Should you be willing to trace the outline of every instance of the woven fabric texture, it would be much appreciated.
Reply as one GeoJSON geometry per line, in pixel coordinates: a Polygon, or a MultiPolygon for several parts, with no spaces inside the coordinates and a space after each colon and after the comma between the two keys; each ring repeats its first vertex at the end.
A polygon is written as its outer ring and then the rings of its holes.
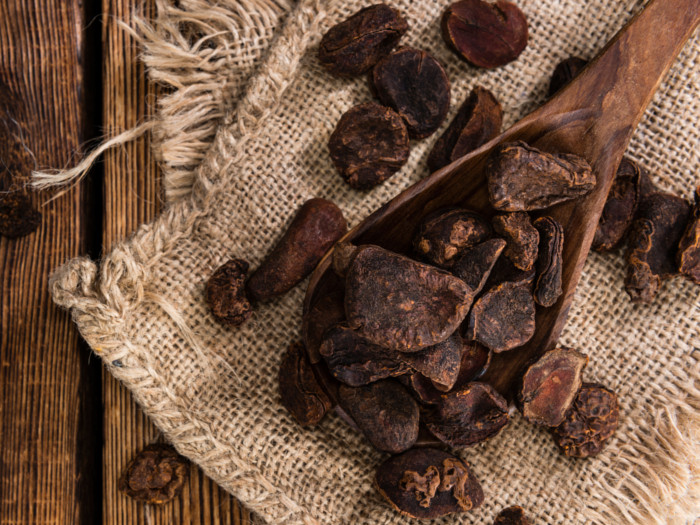
{"type": "MultiPolygon", "coordinates": [[[[413,141],[408,165],[384,184],[368,192],[352,191],[335,172],[326,149],[329,136],[344,110],[372,98],[365,78],[340,80],[323,71],[315,56],[322,32],[370,2],[302,0],[289,16],[267,58],[250,82],[234,116],[219,127],[214,143],[199,169],[193,192],[114,250],[98,265],[86,259],[73,260],[57,271],[52,280],[53,299],[70,310],[85,339],[174,445],[268,523],[310,525],[411,523],[386,506],[372,487],[374,469],[384,457],[332,413],[313,429],[300,429],[279,403],[276,377],[281,356],[291,342],[299,340],[305,282],[283,297],[258,307],[252,319],[237,330],[220,327],[208,313],[203,296],[205,281],[215,268],[234,256],[247,259],[254,268],[272,247],[301,203],[315,195],[336,201],[352,225],[427,173],[426,156],[442,130],[424,141],[413,141]]],[[[537,524],[686,524],[700,514],[700,395],[699,289],[681,278],[668,281],[652,306],[632,305],[623,290],[624,264],[621,252],[589,256],[561,341],[590,355],[586,380],[602,382],[619,393],[621,426],[600,457],[583,461],[561,456],[548,433],[525,423],[517,413],[498,437],[463,452],[484,487],[487,502],[477,511],[433,522],[490,524],[502,506],[523,505],[537,524]]],[[[407,16],[411,28],[402,43],[429,50],[445,65],[452,85],[453,107],[448,118],[477,83],[490,89],[503,104],[506,128],[543,102],[551,71],[559,60],[574,54],[590,59],[645,3],[641,1],[520,0],[530,26],[530,44],[516,62],[495,70],[477,70],[456,59],[441,39],[439,19],[447,0],[397,0],[391,3],[407,16]]],[[[651,102],[627,152],[649,169],[656,184],[689,198],[697,181],[700,128],[700,34],[696,31],[651,102]]]]}

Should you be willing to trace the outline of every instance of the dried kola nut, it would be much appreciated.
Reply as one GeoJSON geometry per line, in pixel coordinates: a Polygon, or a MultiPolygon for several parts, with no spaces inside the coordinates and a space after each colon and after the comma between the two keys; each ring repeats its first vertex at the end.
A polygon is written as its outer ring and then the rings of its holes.
{"type": "Polygon", "coordinates": [[[401,359],[413,369],[431,380],[435,383],[449,390],[454,384],[459,374],[462,352],[464,345],[462,338],[459,333],[455,333],[444,341],[426,349],[420,352],[408,354],[403,353],[401,359]]]}
{"type": "Polygon", "coordinates": [[[299,210],[281,239],[249,279],[246,285],[249,296],[253,301],[264,301],[285,293],[308,276],[325,254],[347,230],[346,222],[340,209],[333,202],[315,197],[305,202],[299,210]]]}
{"type": "Polygon", "coordinates": [[[555,441],[565,455],[580,458],[594,456],[601,452],[606,442],[610,438],[617,428],[619,419],[619,411],[617,397],[615,393],[601,385],[593,383],[584,383],[577,396],[572,407],[567,413],[562,424],[553,430],[553,436],[555,441]]]}
{"type": "Polygon", "coordinates": [[[366,103],[352,108],[343,115],[329,139],[330,155],[337,170],[349,185],[356,189],[369,189],[383,182],[400,169],[406,162],[410,153],[408,133],[402,118],[392,109],[373,103],[366,103]]]}
{"type": "Polygon", "coordinates": [[[537,304],[546,307],[552,306],[557,300],[562,292],[562,257],[564,238],[563,227],[555,220],[547,215],[535,220],[533,224],[540,234],[539,253],[536,266],[537,272],[534,294],[534,299],[537,304]]]}
{"type": "Polygon", "coordinates": [[[532,525],[532,523],[526,516],[522,507],[518,506],[512,506],[502,510],[496,518],[493,525],[532,525]]]}
{"type": "Polygon", "coordinates": [[[659,290],[662,281],[674,275],[677,271],[676,260],[677,248],[690,217],[691,211],[689,203],[683,199],[672,194],[659,192],[649,195],[641,203],[630,233],[627,256],[628,267],[625,282],[626,290],[633,302],[651,303],[659,290]]]}
{"type": "Polygon", "coordinates": [[[380,465],[376,473],[375,484],[382,496],[399,512],[410,517],[424,519],[433,519],[453,513],[474,510],[484,502],[484,496],[480,484],[471,471],[467,463],[444,451],[430,448],[416,448],[397,456],[393,456],[380,465]]]}
{"type": "Polygon", "coordinates": [[[430,379],[417,372],[413,372],[399,378],[400,381],[411,390],[419,402],[426,404],[433,404],[439,402],[440,399],[444,392],[438,389],[430,379]]]}
{"type": "Polygon", "coordinates": [[[506,241],[502,239],[490,239],[466,250],[462,256],[457,259],[451,269],[452,273],[461,279],[473,290],[474,294],[478,294],[484,286],[488,279],[495,264],[506,245],[506,241]]]}
{"type": "Polygon", "coordinates": [[[462,355],[458,377],[454,385],[454,389],[459,389],[482,376],[487,370],[491,360],[492,352],[482,345],[474,341],[465,345],[462,355]]]}
{"type": "Polygon", "coordinates": [[[507,214],[499,215],[494,217],[492,222],[496,232],[508,242],[503,253],[513,263],[516,268],[525,271],[532,269],[537,258],[538,251],[539,235],[538,231],[534,228],[527,213],[525,212],[515,212],[507,214]]]}
{"type": "Polygon", "coordinates": [[[573,349],[565,348],[559,348],[547,352],[537,361],[528,368],[523,377],[523,383],[519,395],[519,402],[522,408],[523,415],[529,422],[540,425],[555,427],[562,423],[565,415],[571,406],[582,384],[582,373],[588,361],[587,356],[573,349]]]}
{"type": "Polygon", "coordinates": [[[6,192],[0,192],[0,236],[12,239],[22,237],[33,233],[40,225],[42,216],[41,213],[34,209],[28,196],[20,191],[15,190],[6,192]]]}
{"type": "Polygon", "coordinates": [[[483,441],[497,434],[509,421],[507,401],[492,387],[486,383],[473,382],[460,389],[452,391],[443,395],[438,403],[426,410],[424,420],[427,427],[438,439],[446,444],[456,448],[463,448],[483,441]]]}
{"type": "Polygon", "coordinates": [[[457,114],[447,129],[435,144],[428,157],[428,166],[431,171],[436,171],[476,149],[492,139],[499,134],[502,123],[502,107],[491,92],[481,86],[477,86],[461,106],[457,114]]]}
{"type": "Polygon", "coordinates": [[[463,209],[448,209],[435,212],[428,215],[421,223],[414,238],[413,245],[415,252],[432,264],[442,267],[450,267],[456,258],[468,248],[482,242],[491,236],[492,230],[488,221],[482,215],[463,209]]]}
{"type": "Polygon", "coordinates": [[[444,14],[442,20],[442,30],[445,41],[462,58],[477,67],[494,68],[515,60],[526,47],[528,39],[528,29],[526,17],[516,5],[504,0],[498,0],[494,3],[483,0],[461,0],[451,5],[444,14]]]}
{"type": "Polygon", "coordinates": [[[315,376],[303,345],[299,344],[292,344],[282,358],[278,377],[280,398],[283,405],[300,425],[304,426],[317,424],[332,406],[331,401],[315,376]]]}
{"type": "Polygon", "coordinates": [[[402,48],[379,61],[373,71],[372,79],[374,88],[378,97],[382,103],[394,109],[404,119],[410,136],[416,139],[424,138],[436,131],[446,117],[450,103],[450,84],[444,69],[434,57],[425,51],[409,48],[402,48]]]}
{"type": "Polygon", "coordinates": [[[338,389],[339,403],[354,421],[373,446],[379,450],[396,454],[411,448],[417,440],[419,425],[419,413],[418,404],[404,387],[396,381],[386,380],[361,387],[350,387],[342,384],[338,389]]]}
{"type": "Polygon", "coordinates": [[[548,95],[550,97],[566,85],[587,65],[587,61],[578,57],[569,57],[558,64],[555,69],[552,75],[549,86],[548,95]]]}
{"type": "Polygon", "coordinates": [[[408,24],[398,11],[384,4],[377,4],[362,9],[346,20],[332,27],[323,37],[320,43],[318,56],[320,61],[326,69],[335,74],[343,76],[352,76],[359,75],[368,71],[397,44],[401,37],[408,30],[408,24]]]}
{"type": "Polygon", "coordinates": [[[322,297],[304,314],[302,321],[302,335],[305,346],[309,354],[312,363],[318,363],[320,359],[319,349],[324,335],[329,329],[345,320],[344,297],[343,289],[340,286],[332,289],[329,294],[322,297]]]}
{"type": "Polygon", "coordinates": [[[476,301],[469,316],[468,327],[468,338],[476,340],[497,353],[509,350],[523,345],[531,338],[535,330],[535,306],[533,298],[528,288],[518,283],[505,282],[492,288],[476,301]]]}
{"type": "Polygon", "coordinates": [[[464,282],[448,273],[372,245],[361,246],[346,277],[345,309],[349,326],[359,332],[362,336],[380,346],[405,352],[415,352],[442,342],[454,333],[466,316],[473,299],[473,293],[464,282]]]}
{"type": "Polygon", "coordinates": [[[700,285],[700,185],[695,192],[695,203],[690,220],[682,237],[678,246],[677,261],[679,272],[696,283],[700,285]]]}
{"type": "Polygon", "coordinates": [[[245,276],[248,269],[248,263],[240,259],[232,259],[217,269],[207,282],[206,289],[206,300],[212,314],[220,323],[233,326],[239,325],[246,321],[252,314],[252,307],[245,293],[245,276]]]}
{"type": "Polygon", "coordinates": [[[504,257],[500,257],[496,261],[483,288],[483,289],[488,290],[504,282],[508,282],[517,283],[529,290],[532,291],[536,272],[534,267],[528,271],[524,271],[516,268],[508,258],[504,257]]]}
{"type": "Polygon", "coordinates": [[[559,154],[555,155],[543,152],[520,141],[502,145],[495,149],[490,158],[487,166],[489,198],[494,208],[503,211],[527,211],[546,208],[567,200],[584,195],[592,190],[596,183],[596,178],[586,160],[573,154],[559,154]]]}
{"type": "Polygon", "coordinates": [[[119,489],[135,500],[151,504],[162,504],[170,501],[179,495],[187,478],[189,469],[188,461],[177,453],[172,446],[165,444],[152,444],[147,446],[129,462],[119,481],[119,489]]]}

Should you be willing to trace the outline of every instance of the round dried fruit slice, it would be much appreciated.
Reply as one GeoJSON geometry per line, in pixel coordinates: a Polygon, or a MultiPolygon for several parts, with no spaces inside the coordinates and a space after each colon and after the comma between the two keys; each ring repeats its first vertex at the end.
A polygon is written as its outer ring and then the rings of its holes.
{"type": "Polygon", "coordinates": [[[252,314],[252,307],[246,295],[245,286],[245,277],[249,266],[246,261],[239,259],[232,259],[217,269],[207,282],[206,289],[206,301],[213,316],[222,324],[233,326],[238,326],[247,320],[252,314]]]}
{"type": "Polygon", "coordinates": [[[156,443],[147,446],[129,462],[119,481],[119,490],[136,500],[150,504],[161,504],[169,502],[180,494],[188,475],[189,469],[189,463],[186,458],[178,454],[171,445],[163,443],[156,443]]]}

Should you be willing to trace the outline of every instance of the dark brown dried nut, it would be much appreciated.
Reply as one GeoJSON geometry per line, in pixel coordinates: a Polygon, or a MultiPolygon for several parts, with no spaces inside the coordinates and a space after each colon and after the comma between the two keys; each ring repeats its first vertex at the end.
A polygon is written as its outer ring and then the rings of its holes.
{"type": "Polygon", "coordinates": [[[347,326],[339,325],[326,332],[319,350],[325,360],[332,375],[340,381],[351,386],[362,386],[381,379],[402,375],[411,371],[411,367],[398,359],[398,352],[383,348],[368,341],[347,326]]]}
{"type": "Polygon", "coordinates": [[[411,448],[417,440],[419,427],[419,413],[418,404],[404,387],[397,382],[390,380],[385,380],[361,387],[350,387],[342,384],[338,389],[339,403],[357,425],[373,446],[379,450],[396,454],[411,448]]]}
{"type": "Polygon", "coordinates": [[[446,272],[372,245],[366,245],[359,248],[346,278],[345,310],[349,326],[371,342],[387,348],[405,352],[415,352],[442,342],[454,333],[466,316],[473,299],[473,293],[463,281],[446,272]]]}
{"type": "Polygon", "coordinates": [[[424,421],[426,426],[438,439],[446,444],[456,448],[463,448],[483,441],[496,435],[509,421],[507,401],[492,387],[486,383],[472,382],[460,389],[454,390],[443,395],[438,403],[426,409],[424,413],[424,421]]]}
{"type": "Polygon", "coordinates": [[[458,377],[453,389],[459,389],[474,381],[483,375],[489,367],[493,353],[487,348],[473,340],[465,346],[462,355],[458,377]]]}
{"type": "Polygon", "coordinates": [[[427,162],[430,170],[434,172],[478,148],[498,135],[502,124],[502,107],[493,94],[488,90],[480,86],[476,86],[460,108],[457,114],[449,126],[435,144],[429,155],[427,162]]]}
{"type": "Polygon", "coordinates": [[[402,376],[399,379],[414,395],[419,402],[426,404],[433,404],[439,402],[440,399],[444,392],[436,387],[436,385],[428,378],[417,372],[412,372],[412,373],[402,376]]]}
{"type": "Polygon", "coordinates": [[[147,446],[130,461],[120,479],[118,485],[119,490],[136,500],[150,504],[163,504],[172,500],[180,494],[188,475],[189,469],[189,461],[178,454],[171,445],[160,443],[155,443],[147,446]]]}
{"type": "Polygon", "coordinates": [[[510,282],[519,284],[532,292],[536,271],[534,267],[530,270],[526,271],[521,270],[515,267],[509,259],[505,257],[499,257],[496,261],[483,288],[484,290],[488,290],[504,282],[510,282]]]}
{"type": "Polygon", "coordinates": [[[355,255],[358,248],[349,242],[340,242],[335,247],[333,251],[332,266],[335,273],[340,277],[344,279],[355,255]]]}
{"type": "Polygon", "coordinates": [[[695,204],[693,208],[691,216],[684,233],[679,243],[677,257],[677,262],[680,273],[697,284],[700,284],[700,185],[695,192],[695,204]]]}
{"type": "Polygon", "coordinates": [[[357,189],[370,189],[383,182],[400,169],[406,162],[410,153],[408,133],[402,118],[393,110],[375,103],[367,103],[353,107],[344,114],[339,121],[329,140],[330,155],[337,170],[351,187],[357,189]]]}
{"type": "Polygon", "coordinates": [[[213,316],[222,324],[233,326],[238,326],[247,320],[252,315],[252,307],[246,295],[245,288],[245,278],[249,263],[240,259],[232,259],[217,269],[207,282],[206,289],[206,301],[213,316]]]}
{"type": "Polygon", "coordinates": [[[553,436],[555,441],[566,456],[582,458],[594,456],[601,452],[607,441],[615,431],[618,425],[619,417],[619,409],[616,394],[602,385],[594,383],[584,383],[577,396],[572,407],[567,413],[563,423],[553,430],[553,436]]]}
{"type": "Polygon", "coordinates": [[[582,384],[582,372],[588,362],[587,356],[573,349],[565,348],[558,348],[545,353],[534,363],[528,368],[523,377],[522,387],[519,394],[519,400],[524,418],[532,423],[551,427],[555,427],[562,423],[567,412],[570,408],[582,384]]]}
{"type": "Polygon", "coordinates": [[[329,397],[319,383],[314,373],[305,349],[301,343],[291,344],[282,358],[278,378],[280,398],[283,405],[300,425],[304,426],[317,424],[332,407],[332,403],[329,397]]]}
{"type": "Polygon", "coordinates": [[[633,302],[651,303],[661,286],[661,282],[675,274],[677,270],[676,261],[677,248],[692,212],[689,203],[683,199],[672,194],[659,192],[649,195],[641,203],[629,237],[627,257],[628,266],[625,287],[628,294],[633,302]]]}
{"type": "Polygon", "coordinates": [[[339,286],[331,289],[330,293],[320,298],[304,315],[302,321],[302,337],[312,363],[318,363],[321,358],[319,352],[320,345],[326,332],[331,328],[345,320],[344,297],[344,291],[340,283],[339,286]]]}
{"type": "Polygon", "coordinates": [[[502,145],[494,149],[487,165],[489,198],[494,208],[503,211],[527,211],[546,208],[567,200],[585,195],[593,189],[596,183],[596,178],[588,162],[581,157],[571,154],[549,154],[536,149],[520,141],[502,145]]]}
{"type": "Polygon", "coordinates": [[[476,340],[497,353],[509,350],[523,345],[533,336],[535,329],[535,304],[532,296],[528,288],[519,283],[505,282],[492,288],[476,301],[469,316],[468,327],[468,339],[476,340]]]}
{"type": "Polygon", "coordinates": [[[340,209],[333,202],[315,197],[305,202],[299,210],[281,239],[270,253],[248,280],[245,287],[252,301],[264,301],[287,292],[309,275],[326,253],[347,230],[347,224],[340,209]]]}
{"type": "Polygon", "coordinates": [[[493,525],[532,525],[532,523],[526,516],[523,508],[519,506],[512,506],[502,510],[496,518],[493,525]]]}
{"type": "Polygon", "coordinates": [[[453,513],[474,510],[484,502],[484,496],[480,485],[466,462],[444,451],[430,448],[416,448],[397,456],[391,457],[378,467],[375,484],[382,496],[399,512],[410,517],[424,519],[433,519],[453,513]]]}
{"type": "Polygon", "coordinates": [[[536,266],[537,272],[534,294],[534,299],[537,304],[546,307],[553,306],[562,293],[562,257],[564,238],[563,227],[555,220],[547,215],[534,220],[534,225],[540,234],[539,253],[536,266]]]}
{"type": "Polygon", "coordinates": [[[537,259],[539,238],[539,233],[533,226],[527,213],[525,212],[515,212],[496,216],[492,220],[494,229],[498,234],[506,240],[507,244],[504,251],[504,255],[513,263],[516,268],[524,271],[528,271],[532,269],[537,259]]]}
{"type": "Polygon", "coordinates": [[[550,81],[548,92],[548,96],[552,96],[571,81],[588,63],[587,61],[579,57],[574,56],[561,61],[555,68],[550,81]]]}
{"type": "Polygon", "coordinates": [[[400,359],[407,364],[413,369],[442,387],[448,390],[454,385],[459,373],[462,354],[464,343],[460,334],[456,332],[446,340],[423,351],[409,354],[403,353],[400,359]]]}
{"type": "Polygon", "coordinates": [[[411,48],[402,48],[379,61],[375,67],[372,76],[373,86],[377,96],[383,104],[394,109],[404,119],[410,137],[417,139],[425,138],[437,130],[445,119],[450,105],[450,83],[442,66],[434,57],[425,51],[411,48]]]}
{"type": "Polygon", "coordinates": [[[419,226],[413,242],[414,251],[432,264],[445,268],[450,267],[459,255],[468,248],[484,241],[490,237],[492,233],[491,225],[484,217],[474,212],[458,208],[456,209],[439,210],[426,216],[419,226]]]}
{"type": "Polygon", "coordinates": [[[488,279],[490,274],[506,245],[506,241],[502,239],[490,239],[470,248],[466,250],[462,256],[457,259],[451,269],[452,273],[461,279],[473,290],[474,294],[478,294],[484,286],[488,279]]]}
{"type": "Polygon", "coordinates": [[[332,73],[343,76],[355,76],[367,72],[383,57],[393,49],[408,28],[408,24],[398,11],[384,4],[376,4],[360,10],[349,18],[332,27],[323,37],[320,43],[318,57],[323,66],[332,73]]]}
{"type": "Polygon", "coordinates": [[[0,236],[13,239],[25,236],[31,234],[40,226],[42,217],[41,213],[34,209],[28,196],[20,191],[16,190],[0,192],[0,236]]]}
{"type": "Polygon", "coordinates": [[[522,11],[514,4],[504,0],[498,0],[494,3],[481,0],[461,0],[451,5],[444,14],[442,20],[442,33],[447,44],[462,58],[469,63],[479,67],[494,68],[508,63],[516,59],[525,48],[528,40],[528,27],[526,18],[522,11]]]}

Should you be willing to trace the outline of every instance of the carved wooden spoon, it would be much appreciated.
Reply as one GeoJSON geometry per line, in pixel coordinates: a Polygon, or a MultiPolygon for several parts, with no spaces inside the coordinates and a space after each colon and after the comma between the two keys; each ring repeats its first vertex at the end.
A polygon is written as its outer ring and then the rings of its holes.
{"type": "MultiPolygon", "coordinates": [[[[481,380],[488,382],[503,394],[510,395],[527,362],[555,345],[563,328],[595,231],[617,168],[634,130],[663,77],[700,21],[700,0],[651,0],[645,8],[620,31],[595,59],[567,86],[546,103],[486,145],[413,185],[368,217],[348,233],[342,240],[356,244],[375,244],[400,253],[410,254],[412,238],[417,226],[426,214],[443,207],[458,206],[479,211],[490,217],[495,213],[489,203],[484,166],[491,150],[499,144],[519,140],[550,153],[573,153],[584,157],[592,165],[598,181],[596,188],[586,196],[545,210],[564,227],[564,238],[562,283],[563,293],[553,307],[537,309],[535,334],[527,344],[519,348],[496,355],[486,375],[481,380]]],[[[321,262],[311,277],[304,304],[305,315],[322,297],[335,293],[342,284],[331,269],[332,251],[321,262]]],[[[317,360],[312,350],[312,360],[317,360]]]]}

